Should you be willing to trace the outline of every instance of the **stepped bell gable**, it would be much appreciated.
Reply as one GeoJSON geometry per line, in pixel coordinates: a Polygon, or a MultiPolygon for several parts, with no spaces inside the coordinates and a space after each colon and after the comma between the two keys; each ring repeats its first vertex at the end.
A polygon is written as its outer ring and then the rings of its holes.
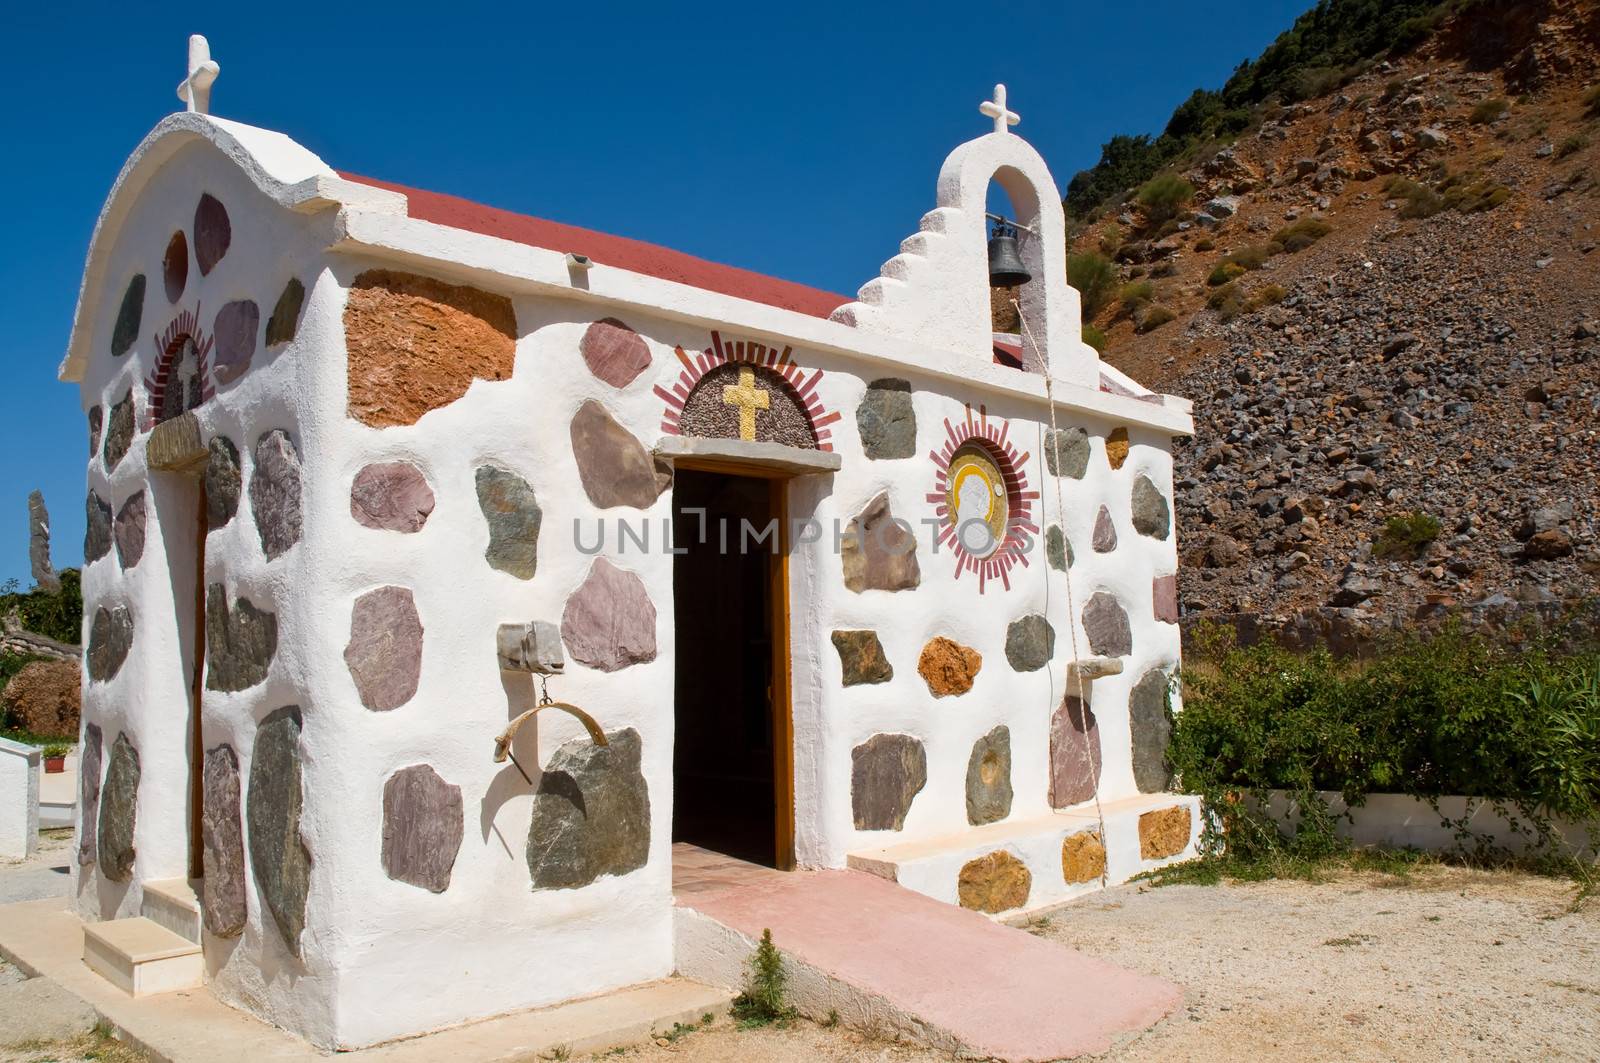
{"type": "Polygon", "coordinates": [[[1058,188],[998,95],[993,130],[955,149],[938,176],[934,209],[853,300],[632,241],[339,172],[287,136],[206,114],[217,67],[202,48],[181,91],[187,109],[163,119],[127,159],[96,225],[62,378],[79,386],[88,431],[83,782],[73,875],[76,910],[91,928],[184,907],[207,991],[326,1047],[351,1047],[665,977],[684,963],[673,883],[675,844],[779,868],[859,868],[950,903],[997,914],[1049,904],[1190,853],[1200,827],[1192,799],[1167,794],[1168,687],[1179,657],[1170,439],[1192,431],[1188,402],[1146,392],[1080,341],[1078,296],[1066,283],[1058,188]],[[990,322],[984,197],[998,180],[1019,210],[1020,332],[997,337],[990,322]]]}

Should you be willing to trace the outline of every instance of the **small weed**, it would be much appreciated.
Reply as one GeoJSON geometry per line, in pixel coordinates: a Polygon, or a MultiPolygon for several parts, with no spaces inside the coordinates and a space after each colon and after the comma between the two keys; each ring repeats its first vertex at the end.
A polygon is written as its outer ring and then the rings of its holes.
{"type": "Polygon", "coordinates": [[[1375,940],[1371,935],[1354,934],[1344,937],[1327,939],[1321,944],[1325,946],[1338,947],[1354,947],[1375,940]]]}
{"type": "Polygon", "coordinates": [[[1194,246],[1194,250],[1198,252],[1209,252],[1215,249],[1215,242],[1210,238],[1202,238],[1197,240],[1194,246]]]}
{"type": "Polygon", "coordinates": [[[562,1044],[553,1047],[543,1058],[560,1063],[564,1063],[571,1058],[571,1049],[569,1045],[562,1044]]]}
{"type": "Polygon", "coordinates": [[[1251,244],[1240,248],[1229,254],[1224,260],[1238,265],[1249,271],[1262,269],[1275,252],[1273,247],[1268,244],[1251,244]]]}
{"type": "Polygon", "coordinates": [[[1436,923],[1441,921],[1443,917],[1436,915],[1426,916],[1424,920],[1432,923],[1436,923]]]}
{"type": "Polygon", "coordinates": [[[1245,298],[1237,282],[1229,282],[1211,292],[1207,298],[1207,307],[1217,313],[1222,321],[1227,322],[1238,316],[1245,308],[1245,298]]]}
{"type": "Polygon", "coordinates": [[[1427,218],[1439,213],[1444,209],[1443,197],[1430,187],[1406,178],[1396,177],[1390,179],[1385,186],[1386,194],[1401,202],[1399,213],[1401,217],[1411,219],[1427,218]]]}
{"type": "Polygon", "coordinates": [[[1122,285],[1119,294],[1119,299],[1125,312],[1131,312],[1141,305],[1150,301],[1154,295],[1154,285],[1149,281],[1137,281],[1122,285]]]}
{"type": "Polygon", "coordinates": [[[1266,306],[1277,305],[1287,298],[1288,292],[1283,286],[1273,283],[1268,283],[1256,289],[1251,293],[1246,307],[1247,311],[1252,312],[1266,306]]]}
{"type": "Polygon", "coordinates": [[[1468,118],[1470,123],[1479,125],[1493,123],[1506,114],[1511,105],[1509,101],[1502,97],[1493,97],[1481,101],[1474,107],[1468,118]]]}
{"type": "Polygon", "coordinates": [[[1600,85],[1595,85],[1587,89],[1580,99],[1585,108],[1587,115],[1592,118],[1600,118],[1600,85]]]}
{"type": "Polygon", "coordinates": [[[1083,342],[1094,348],[1097,352],[1104,353],[1107,342],[1107,338],[1104,332],[1094,325],[1085,323],[1082,327],[1082,336],[1083,342]]]}
{"type": "Polygon", "coordinates": [[[1563,140],[1555,150],[1556,159],[1563,159],[1589,146],[1591,138],[1582,134],[1574,134],[1563,140]]]}
{"type": "Polygon", "coordinates": [[[1404,515],[1391,516],[1373,544],[1373,555],[1380,558],[1399,557],[1413,560],[1425,553],[1431,543],[1437,539],[1443,529],[1440,521],[1431,515],[1414,511],[1404,515]]]}
{"type": "Polygon", "coordinates": [[[1332,231],[1332,225],[1318,218],[1306,218],[1294,222],[1278,230],[1273,236],[1273,243],[1281,245],[1284,251],[1294,253],[1309,247],[1327,235],[1332,231]]]}
{"type": "Polygon", "coordinates": [[[773,943],[771,929],[765,929],[760,942],[747,967],[744,991],[733,1001],[731,1012],[742,1030],[773,1024],[785,1025],[796,1016],[796,1010],[786,1002],[787,977],[781,955],[773,943]]]}
{"type": "Polygon", "coordinates": [[[1135,331],[1141,334],[1147,333],[1176,319],[1175,312],[1164,306],[1151,305],[1140,308],[1134,315],[1135,331]]]}
{"type": "Polygon", "coordinates": [[[1033,918],[1026,923],[1023,928],[1027,932],[1036,936],[1042,936],[1049,931],[1053,923],[1052,917],[1046,915],[1033,918]]]}
{"type": "Polygon", "coordinates": [[[825,1028],[836,1028],[840,1023],[840,1017],[837,1009],[830,1009],[825,1020],[821,1025],[825,1028]]]}
{"type": "Polygon", "coordinates": [[[1215,289],[1229,284],[1247,272],[1246,267],[1227,260],[1218,263],[1207,277],[1207,284],[1215,289]]]}
{"type": "Polygon", "coordinates": [[[1193,199],[1195,189],[1188,181],[1173,173],[1162,173],[1152,178],[1140,187],[1135,200],[1143,210],[1148,221],[1157,225],[1172,218],[1184,204],[1193,199]]]}

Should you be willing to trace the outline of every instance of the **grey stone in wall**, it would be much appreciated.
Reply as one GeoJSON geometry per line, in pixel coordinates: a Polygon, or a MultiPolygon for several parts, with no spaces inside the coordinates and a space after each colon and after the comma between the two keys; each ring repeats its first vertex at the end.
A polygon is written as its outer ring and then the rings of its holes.
{"type": "Polygon", "coordinates": [[[117,513],[114,521],[113,534],[120,565],[125,569],[133,568],[140,562],[145,547],[146,529],[146,492],[139,491],[127,499],[117,513]]]}
{"type": "Polygon", "coordinates": [[[1030,614],[1011,623],[1008,627],[1005,651],[1008,662],[1012,668],[1020,672],[1035,671],[1045,666],[1054,654],[1055,632],[1044,615],[1030,614]]]}
{"type": "Polygon", "coordinates": [[[135,836],[138,790],[141,772],[139,754],[125,733],[120,732],[112,747],[103,789],[100,796],[98,824],[98,862],[101,875],[113,881],[127,882],[131,877],[135,856],[135,836]]]}
{"type": "Polygon", "coordinates": [[[1045,454],[1048,471],[1052,475],[1077,479],[1082,479],[1086,471],[1090,450],[1087,432],[1081,427],[1070,427],[1046,432],[1045,454]]]}
{"type": "Polygon", "coordinates": [[[478,501],[488,526],[490,540],[484,556],[491,567],[525,580],[534,578],[537,565],[537,550],[542,514],[531,485],[514,473],[495,466],[481,466],[475,474],[478,501]]]}
{"type": "Polygon", "coordinates": [[[916,448],[916,421],[910,383],[904,379],[884,378],[869,382],[866,393],[856,412],[857,425],[866,457],[875,460],[900,459],[914,456],[916,448]]]}
{"type": "Polygon", "coordinates": [[[996,727],[976,741],[969,757],[966,778],[966,808],[969,824],[976,826],[1003,820],[1010,813],[1013,797],[1012,780],[1012,762],[1009,729],[1003,725],[996,727]]]}
{"type": "Polygon", "coordinates": [[[842,669],[842,685],[847,686],[888,682],[893,678],[893,668],[886,656],[876,631],[869,630],[836,630],[831,633],[831,640],[840,657],[842,669]]]}
{"type": "Polygon", "coordinates": [[[450,885],[452,869],[463,838],[463,801],[460,787],[446,783],[429,765],[415,765],[398,770],[384,785],[383,802],[382,863],[388,877],[440,894],[450,885]]]}
{"type": "Polygon", "coordinates": [[[1046,556],[1049,567],[1062,572],[1068,571],[1074,559],[1070,543],[1059,525],[1052,524],[1046,530],[1046,556]]]}
{"type": "Polygon", "coordinates": [[[86,498],[86,527],[84,545],[85,565],[105,557],[113,546],[112,510],[110,505],[91,488],[86,498]]]}
{"type": "Polygon", "coordinates": [[[920,569],[916,554],[915,530],[897,522],[890,508],[888,492],[884,491],[874,497],[848,525],[841,552],[844,581],[848,590],[858,593],[873,589],[896,591],[917,588],[920,583],[920,569]]]}
{"type": "Polygon", "coordinates": [[[265,681],[277,646],[277,619],[274,613],[260,610],[247,600],[240,599],[229,609],[223,584],[211,584],[208,588],[206,603],[206,628],[207,648],[206,689],[238,692],[265,681]]]}
{"type": "Polygon", "coordinates": [[[300,541],[302,524],[301,465],[299,455],[286,432],[274,428],[259,439],[253,453],[254,465],[249,488],[252,511],[263,551],[269,561],[283,554],[300,541]]]}
{"type": "Polygon", "coordinates": [[[89,644],[86,656],[88,673],[91,681],[108,682],[118,673],[129,653],[134,637],[134,620],[128,608],[122,604],[109,608],[103,606],[97,607],[90,629],[89,644]]]}
{"type": "Polygon", "coordinates": [[[204,877],[202,913],[205,927],[210,933],[222,937],[236,937],[245,927],[247,916],[247,883],[241,816],[241,789],[238,759],[233,749],[224,743],[205,752],[203,764],[202,840],[204,877]]]}
{"type": "Polygon", "coordinates": [[[1133,774],[1136,785],[1142,794],[1164,792],[1170,788],[1173,778],[1166,758],[1173,725],[1167,711],[1168,672],[1156,667],[1146,672],[1134,686],[1129,697],[1129,708],[1133,774]]]}
{"type": "Polygon", "coordinates": [[[854,826],[859,830],[901,830],[913,800],[927,782],[927,761],[923,743],[908,734],[878,734],[852,750],[852,809],[854,826]]]}
{"type": "Polygon", "coordinates": [[[1111,657],[1125,655],[1131,652],[1132,648],[1130,625],[1125,611],[1114,595],[1104,591],[1093,594],[1082,610],[1083,626],[1092,651],[1095,655],[1111,657]]]}
{"type": "Polygon", "coordinates": [[[527,850],[527,862],[534,889],[581,888],[603,875],[622,875],[644,866],[648,858],[650,835],[650,800],[641,765],[642,743],[638,732],[629,728],[607,733],[608,745],[602,748],[585,736],[567,743],[556,750],[542,776],[534,800],[527,850]]]}
{"type": "Polygon", "coordinates": [[[569,426],[570,442],[583,488],[590,502],[599,509],[619,507],[649,508],[671,483],[671,470],[656,461],[639,440],[616,420],[600,402],[590,399],[581,404],[569,426]]]}
{"type": "Polygon", "coordinates": [[[298,706],[288,706],[273,712],[258,725],[252,753],[247,796],[248,852],[257,887],[291,953],[300,957],[300,937],[305,925],[305,912],[312,858],[299,833],[303,801],[300,747],[301,718],[298,706]]]}
{"type": "Polygon", "coordinates": [[[79,750],[79,830],[77,860],[80,867],[92,866],[98,857],[97,828],[102,780],[101,776],[103,741],[102,729],[96,724],[90,722],[84,726],[83,738],[79,750]]]}
{"type": "Polygon", "coordinates": [[[1148,477],[1140,475],[1136,480],[1132,492],[1132,522],[1136,531],[1140,534],[1164,540],[1169,536],[1171,518],[1169,504],[1157,486],[1148,477]]]}
{"type": "Polygon", "coordinates": [[[113,471],[130,449],[135,429],[135,421],[131,388],[111,409],[106,429],[103,458],[107,473],[113,471]]]}
{"type": "Polygon", "coordinates": [[[1098,512],[1092,535],[1091,545],[1094,551],[1100,553],[1106,553],[1116,550],[1118,539],[1114,523],[1107,507],[1102,505],[1098,512]]]}
{"type": "Polygon", "coordinates": [[[231,521],[237,512],[242,486],[239,455],[236,446],[226,436],[215,436],[208,442],[209,455],[204,474],[207,524],[208,531],[222,527],[231,521]]]}

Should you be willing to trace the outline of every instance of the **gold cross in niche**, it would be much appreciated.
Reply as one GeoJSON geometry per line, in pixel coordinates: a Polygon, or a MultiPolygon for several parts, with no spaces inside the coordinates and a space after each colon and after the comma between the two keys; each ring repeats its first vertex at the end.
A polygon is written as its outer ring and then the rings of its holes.
{"type": "Polygon", "coordinates": [[[739,436],[742,441],[754,441],[756,437],[756,411],[770,409],[770,396],[769,391],[755,387],[755,374],[752,367],[740,367],[738,386],[728,385],[723,387],[723,400],[725,405],[736,407],[739,413],[739,436]]]}

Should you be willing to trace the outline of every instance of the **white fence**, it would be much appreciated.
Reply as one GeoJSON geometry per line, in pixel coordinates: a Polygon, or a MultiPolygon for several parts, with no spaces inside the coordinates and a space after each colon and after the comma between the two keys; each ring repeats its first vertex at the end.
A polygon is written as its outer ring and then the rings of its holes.
{"type": "MultiPolygon", "coordinates": [[[[1378,845],[1438,852],[1462,851],[1472,853],[1483,843],[1519,855],[1532,848],[1538,835],[1532,825],[1508,805],[1498,811],[1489,799],[1449,795],[1437,798],[1437,810],[1425,800],[1401,794],[1370,794],[1363,805],[1350,809],[1337,791],[1318,793],[1334,815],[1337,833],[1358,846],[1378,845]]],[[[1559,820],[1550,821],[1570,854],[1594,860],[1600,848],[1600,825],[1585,825],[1559,820]]],[[[1276,820],[1297,825],[1301,815],[1289,791],[1273,791],[1267,809],[1276,820]]]]}
{"type": "Polygon", "coordinates": [[[39,748],[0,738],[0,860],[22,860],[33,854],[37,846],[39,823],[39,799],[41,752],[39,748]]]}

